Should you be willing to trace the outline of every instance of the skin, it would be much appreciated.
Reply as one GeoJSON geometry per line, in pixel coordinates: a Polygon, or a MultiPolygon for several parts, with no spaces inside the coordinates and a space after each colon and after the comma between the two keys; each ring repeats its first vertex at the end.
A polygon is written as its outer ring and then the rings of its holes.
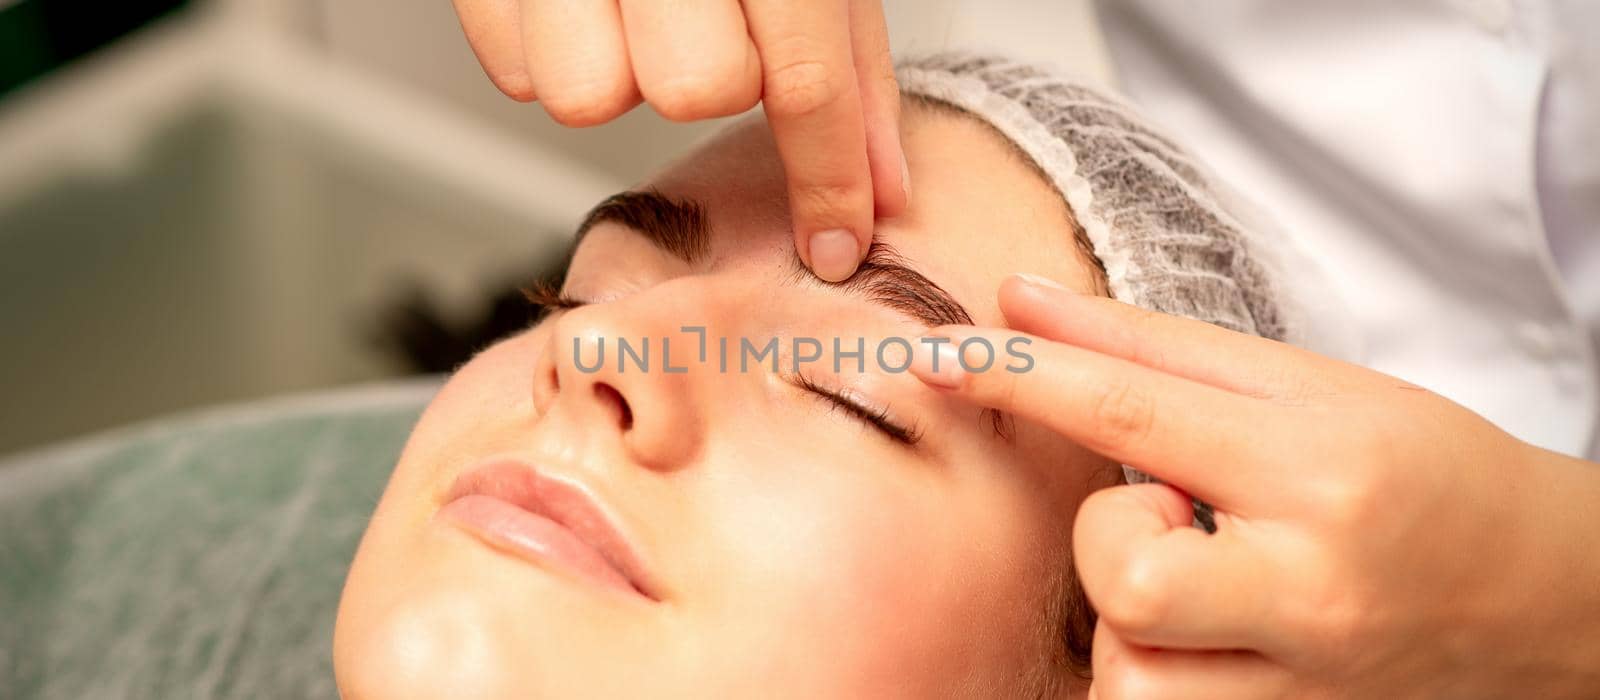
{"type": "MultiPolygon", "coordinates": [[[[1043,623],[1067,566],[1072,517],[1087,494],[1121,478],[1115,465],[1031,420],[1017,421],[1009,441],[995,434],[977,407],[903,374],[809,366],[813,381],[852,388],[924,433],[911,448],[767,372],[721,374],[699,365],[685,374],[577,372],[568,355],[574,338],[664,336],[695,348],[678,327],[699,322],[712,337],[853,337],[919,336],[927,327],[796,272],[779,151],[765,122],[755,119],[730,130],[652,181],[661,193],[703,201],[712,228],[709,253],[691,266],[614,222],[592,228],[576,253],[564,292],[591,304],[565,311],[483,352],[455,375],[422,416],[392,476],[350,571],[335,632],[337,681],[344,698],[659,697],[1014,697],[1052,686],[1061,697],[1082,697],[1088,688],[1059,667],[1056,632],[1043,623]],[[630,534],[661,591],[659,603],[633,598],[583,582],[558,568],[506,554],[433,517],[460,472],[493,455],[517,455],[589,487],[630,534]],[[633,419],[620,421],[619,396],[633,419]]],[[[990,326],[1003,321],[993,290],[1013,271],[1036,273],[1088,294],[1096,285],[1072,242],[1069,215],[1061,199],[984,127],[959,117],[919,110],[905,119],[903,140],[919,189],[902,217],[879,226],[878,235],[990,326]]]]}
{"type": "Polygon", "coordinates": [[[607,123],[645,101],[668,120],[691,121],[739,114],[762,102],[786,174],[795,246],[802,260],[821,278],[837,282],[849,276],[867,252],[877,217],[896,217],[905,210],[910,183],[898,129],[899,102],[882,5],[876,0],[701,0],[693,3],[658,0],[453,0],[465,34],[490,80],[505,94],[520,101],[538,100],[556,121],[572,127],[607,123]]]}
{"type": "MultiPolygon", "coordinates": [[[[1600,496],[1600,466],[1523,445],[1458,405],[1399,380],[1278,345],[1101,302],[1062,297],[1046,287],[1018,280],[1000,293],[1007,323],[1041,341],[1054,361],[1025,386],[993,372],[971,381],[924,376],[953,396],[1028,416],[1196,494],[1221,491],[1222,536],[1196,541],[1178,491],[1158,484],[1112,489],[1087,504],[1075,545],[1090,595],[1104,612],[1095,648],[1100,697],[1457,696],[1584,696],[1600,683],[1600,567],[1591,555],[1599,544],[1584,513],[1600,496]],[[1496,576],[1471,555],[1493,544],[1496,576]],[[1393,493],[1439,495],[1396,503],[1393,493]],[[1288,563],[1295,576],[1263,575],[1288,563]],[[1449,653],[1440,652],[1440,638],[1456,640],[1449,653]]],[[[605,121],[645,100],[670,119],[693,119],[739,112],[764,97],[791,183],[795,244],[808,265],[823,279],[842,279],[866,252],[870,191],[879,217],[897,215],[910,180],[895,177],[894,95],[879,4],[865,1],[702,3],[455,0],[463,28],[492,80],[518,100],[540,97],[557,120],[574,125],[605,121]],[[829,240],[817,255],[813,239],[829,240]]]]}
{"type": "Polygon", "coordinates": [[[1009,328],[945,327],[936,331],[955,339],[985,336],[993,344],[1026,334],[1038,347],[1038,371],[1020,377],[1003,373],[966,374],[919,364],[912,371],[947,394],[1031,418],[1089,448],[1141,469],[1216,506],[1217,532],[1212,536],[1190,527],[1189,498],[1163,484],[1126,485],[1095,492],[1083,503],[1074,526],[1074,555],[1087,594],[1100,614],[1095,634],[1093,698],[1583,698],[1600,688],[1600,547],[1591,516],[1600,496],[1600,466],[1524,444],[1459,405],[1401,380],[1274,342],[1089,296],[1044,281],[1013,278],[1000,287],[1001,306],[1009,328]]]}

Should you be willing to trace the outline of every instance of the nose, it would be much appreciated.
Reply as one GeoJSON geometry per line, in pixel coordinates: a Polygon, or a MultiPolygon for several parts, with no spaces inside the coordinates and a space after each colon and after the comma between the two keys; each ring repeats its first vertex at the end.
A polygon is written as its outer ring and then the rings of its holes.
{"type": "Polygon", "coordinates": [[[618,442],[630,461],[657,471],[677,470],[695,459],[703,440],[701,392],[696,390],[703,368],[689,368],[685,360],[694,358],[696,335],[684,336],[676,325],[661,323],[660,315],[623,301],[570,309],[554,320],[534,371],[533,402],[542,418],[557,413],[570,423],[570,429],[590,439],[618,442]],[[683,372],[667,371],[669,360],[672,369],[688,368],[683,372]]]}

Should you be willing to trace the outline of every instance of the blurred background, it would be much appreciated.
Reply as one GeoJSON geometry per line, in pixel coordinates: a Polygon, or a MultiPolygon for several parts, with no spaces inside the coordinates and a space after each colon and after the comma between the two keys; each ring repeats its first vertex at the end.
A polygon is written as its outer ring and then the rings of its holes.
{"type": "Polygon", "coordinates": [[[11,0],[0,11],[0,322],[7,340],[0,345],[0,454],[117,424],[192,406],[424,371],[393,336],[395,308],[424,298],[442,320],[475,326],[494,283],[529,279],[558,254],[573,222],[600,197],[624,187],[708,125],[679,126],[640,111],[611,126],[581,131],[561,129],[537,110],[502,98],[481,75],[447,2],[378,0],[235,2],[132,0],[112,5],[11,0]]]}
{"type": "MultiPolygon", "coordinates": [[[[0,454],[188,407],[423,372],[440,372],[505,328],[526,322],[529,309],[505,293],[547,272],[558,261],[574,223],[598,199],[631,185],[718,125],[669,123],[643,107],[612,124],[578,131],[558,126],[538,108],[503,98],[482,75],[446,0],[125,0],[112,4],[70,0],[0,0],[0,330],[0,454]]],[[[959,32],[1002,21],[1028,27],[1029,17],[963,17],[940,0],[907,0],[886,5],[897,51],[934,49],[960,43],[959,32]]],[[[1088,40],[1069,52],[1099,66],[1099,46],[1088,40]]],[[[1037,38],[1059,56],[1058,35],[1037,38]]]]}

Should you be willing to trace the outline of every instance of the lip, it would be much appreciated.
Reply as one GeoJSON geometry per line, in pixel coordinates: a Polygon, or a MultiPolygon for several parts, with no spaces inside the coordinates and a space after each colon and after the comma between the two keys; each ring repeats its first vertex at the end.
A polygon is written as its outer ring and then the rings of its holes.
{"type": "Polygon", "coordinates": [[[552,477],[521,461],[497,459],[466,471],[457,478],[436,515],[496,548],[545,566],[557,568],[598,587],[659,602],[646,569],[636,551],[595,498],[580,484],[552,477]]]}

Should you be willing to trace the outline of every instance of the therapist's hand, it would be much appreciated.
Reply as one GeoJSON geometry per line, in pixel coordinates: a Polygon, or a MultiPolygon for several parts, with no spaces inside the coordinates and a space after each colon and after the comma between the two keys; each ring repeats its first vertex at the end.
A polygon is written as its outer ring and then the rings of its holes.
{"type": "Polygon", "coordinates": [[[455,9],[474,52],[495,86],[516,100],[538,100],[558,122],[575,127],[609,122],[644,101],[669,120],[688,121],[740,114],[762,101],[784,165],[797,251],[808,267],[825,280],[840,281],[852,274],[869,247],[875,217],[897,217],[905,208],[909,183],[898,130],[899,100],[881,1],[877,0],[456,0],[455,9]]]}
{"type": "Polygon", "coordinates": [[[1100,615],[1094,642],[1093,698],[1415,698],[1596,697],[1600,677],[1600,467],[1523,444],[1459,405],[1400,380],[1269,341],[1014,277],[1001,287],[1000,302],[1012,331],[944,326],[933,333],[957,340],[982,335],[997,349],[1019,334],[1031,338],[1032,371],[949,372],[948,360],[934,374],[923,356],[914,370],[931,386],[1036,421],[1106,456],[1173,484],[1124,485],[1097,491],[1082,504],[1074,529],[1074,556],[1085,590],[1100,615]],[[1215,505],[1218,531],[1210,535],[1193,527],[1186,492],[1215,505]]]}

